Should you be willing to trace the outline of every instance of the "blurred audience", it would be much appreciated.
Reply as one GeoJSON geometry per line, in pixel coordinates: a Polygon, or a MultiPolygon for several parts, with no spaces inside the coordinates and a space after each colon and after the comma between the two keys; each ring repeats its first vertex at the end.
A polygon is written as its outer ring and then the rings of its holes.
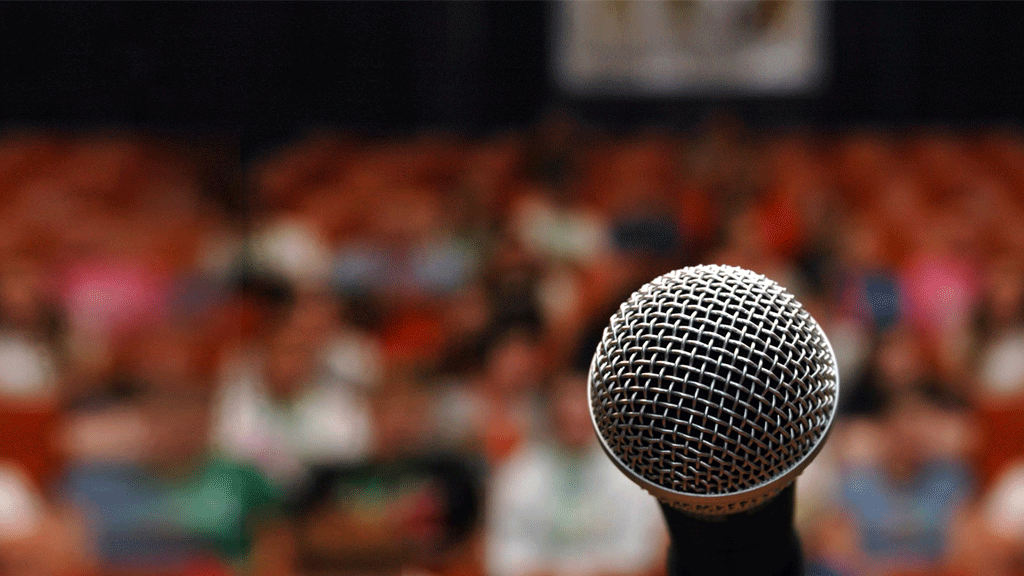
{"type": "Polygon", "coordinates": [[[366,456],[372,439],[366,391],[376,376],[374,367],[358,365],[374,360],[356,356],[346,357],[347,350],[336,348],[345,344],[334,339],[338,332],[337,305],[321,296],[302,296],[273,330],[263,348],[225,368],[218,401],[215,443],[223,453],[237,460],[254,464],[281,489],[289,492],[298,488],[308,467],[317,463],[353,460],[366,456]]]}
{"type": "Polygon", "coordinates": [[[209,450],[210,392],[185,385],[174,388],[152,387],[143,392],[135,399],[146,419],[148,448],[140,461],[78,464],[70,467],[58,490],[59,498],[78,510],[92,538],[88,544],[105,574],[222,574],[241,573],[275,575],[292,574],[293,548],[291,531],[283,515],[279,495],[254,469],[214,456],[209,450]]]}
{"type": "Polygon", "coordinates": [[[313,574],[404,574],[411,570],[426,574],[479,573],[476,532],[482,513],[481,465],[471,454],[453,452],[432,441],[428,392],[414,379],[400,376],[375,392],[372,404],[376,435],[370,454],[362,460],[318,465],[310,469],[309,480],[293,501],[301,565],[313,574]]]}
{"type": "Polygon", "coordinates": [[[863,552],[865,570],[876,574],[881,568],[937,568],[948,548],[949,526],[970,493],[970,477],[959,446],[942,441],[951,434],[946,428],[961,425],[943,418],[938,409],[910,393],[887,407],[875,431],[878,436],[875,452],[849,462],[843,474],[842,499],[850,516],[863,552]]]}
{"type": "Polygon", "coordinates": [[[657,574],[663,570],[664,542],[654,501],[616,472],[596,447],[586,411],[583,377],[606,320],[630,292],[660,273],[694,263],[732,263],[764,273],[788,286],[822,324],[839,354],[842,410],[833,441],[804,477],[799,518],[811,574],[1024,575],[1020,470],[1024,445],[1024,136],[1011,129],[748,133],[735,117],[720,114],[690,134],[654,130],[614,135],[555,112],[531,130],[475,138],[434,132],[379,139],[323,132],[292,142],[247,168],[193,142],[121,132],[70,133],[12,132],[0,140],[0,521],[0,574],[71,576],[118,574],[429,574],[437,576],[524,574],[657,574]]]}
{"type": "Polygon", "coordinates": [[[629,481],[607,458],[592,431],[586,394],[586,379],[582,374],[568,373],[555,376],[549,391],[550,429],[519,450],[496,472],[491,484],[488,522],[485,536],[488,573],[497,576],[524,576],[641,575],[654,573],[663,555],[667,539],[661,524],[661,513],[655,501],[642,491],[635,490],[629,481]]]}

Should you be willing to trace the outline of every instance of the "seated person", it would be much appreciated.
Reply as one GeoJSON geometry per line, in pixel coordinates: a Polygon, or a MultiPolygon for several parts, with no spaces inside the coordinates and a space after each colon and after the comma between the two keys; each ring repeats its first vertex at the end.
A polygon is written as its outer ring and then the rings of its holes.
{"type": "Polygon", "coordinates": [[[369,417],[361,387],[344,381],[323,366],[320,331],[303,326],[301,319],[292,318],[274,333],[262,358],[239,370],[232,370],[223,384],[217,401],[213,438],[219,450],[236,460],[253,464],[281,491],[289,495],[306,481],[307,467],[317,464],[354,461],[364,457],[371,439],[369,417]]]}
{"type": "Polygon", "coordinates": [[[97,561],[105,574],[273,574],[277,576],[290,574],[290,533],[280,516],[276,493],[255,470],[211,455],[208,450],[209,394],[204,388],[163,388],[145,389],[139,401],[150,432],[150,443],[141,462],[99,463],[77,464],[69,470],[59,493],[80,511],[98,556],[97,561]]]}
{"type": "Polygon", "coordinates": [[[933,570],[943,562],[949,551],[950,528],[957,514],[972,494],[972,482],[967,461],[957,437],[964,435],[958,431],[964,424],[947,411],[918,396],[908,396],[888,406],[874,433],[878,439],[871,448],[847,463],[841,488],[842,502],[849,513],[864,552],[866,566],[889,570],[933,570]]]}
{"type": "Polygon", "coordinates": [[[663,525],[663,517],[655,499],[636,486],[615,467],[600,447],[592,427],[588,408],[585,375],[570,373],[555,378],[550,393],[550,433],[524,447],[496,472],[488,504],[486,535],[486,562],[489,574],[496,576],[636,576],[654,573],[663,569],[668,542],[663,525]]]}
{"type": "Polygon", "coordinates": [[[423,393],[400,382],[381,391],[375,399],[374,409],[376,445],[369,459],[359,462],[317,466],[312,469],[310,480],[294,502],[297,546],[302,567],[308,574],[400,574],[403,569],[414,568],[428,573],[459,571],[474,562],[473,536],[480,517],[481,476],[476,465],[464,456],[436,452],[425,444],[429,403],[423,393]]]}

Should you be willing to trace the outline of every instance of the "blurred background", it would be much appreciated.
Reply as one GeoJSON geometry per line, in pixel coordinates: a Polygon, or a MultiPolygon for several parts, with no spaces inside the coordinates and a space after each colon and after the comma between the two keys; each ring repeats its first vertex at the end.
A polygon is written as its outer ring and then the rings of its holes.
{"type": "Polygon", "coordinates": [[[579,3],[11,3],[0,6],[0,501],[0,574],[7,576],[224,576],[228,575],[655,576],[663,574],[666,539],[655,502],[616,471],[596,446],[585,401],[586,370],[603,325],[628,294],[660,273],[697,263],[739,264],[788,286],[823,325],[839,357],[842,388],[839,418],[827,448],[800,479],[798,519],[810,575],[1024,575],[1024,71],[1024,4],[640,1],[596,1],[579,3]]]}

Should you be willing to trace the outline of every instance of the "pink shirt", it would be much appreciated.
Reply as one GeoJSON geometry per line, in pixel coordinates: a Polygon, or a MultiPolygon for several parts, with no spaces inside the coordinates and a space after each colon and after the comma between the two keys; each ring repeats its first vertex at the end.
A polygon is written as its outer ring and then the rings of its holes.
{"type": "Polygon", "coordinates": [[[945,329],[960,326],[969,321],[978,297],[979,287],[978,271],[964,259],[946,255],[927,255],[913,261],[901,274],[901,281],[906,313],[910,321],[926,329],[945,329]]]}
{"type": "Polygon", "coordinates": [[[170,288],[170,280],[137,263],[104,259],[77,262],[70,267],[63,276],[59,293],[73,325],[103,331],[115,331],[164,318],[167,313],[170,288]]]}

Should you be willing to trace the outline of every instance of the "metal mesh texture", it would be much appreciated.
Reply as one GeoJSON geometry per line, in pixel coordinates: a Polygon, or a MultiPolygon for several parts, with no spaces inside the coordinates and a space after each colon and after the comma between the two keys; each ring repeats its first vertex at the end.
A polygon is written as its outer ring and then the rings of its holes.
{"type": "Polygon", "coordinates": [[[622,305],[605,330],[593,360],[590,375],[590,403],[594,425],[612,459],[639,484],[670,505],[686,512],[712,516],[748,510],[778,493],[810,462],[831,425],[839,392],[834,354],[818,324],[786,290],[768,278],[740,268],[721,266],[697,266],[666,274],[643,286],[622,305]]]}

